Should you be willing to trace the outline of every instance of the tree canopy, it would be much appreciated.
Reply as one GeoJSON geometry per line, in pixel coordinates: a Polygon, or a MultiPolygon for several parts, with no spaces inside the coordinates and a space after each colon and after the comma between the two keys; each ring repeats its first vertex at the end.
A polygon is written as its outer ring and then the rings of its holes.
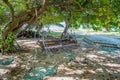
{"type": "Polygon", "coordinates": [[[88,28],[92,28],[96,30],[97,29],[105,28],[109,31],[110,28],[114,28],[117,32],[120,27],[119,23],[120,21],[119,19],[120,15],[119,13],[120,9],[120,1],[118,0],[1,0],[0,3],[0,21],[1,25],[6,25],[10,22],[14,22],[14,20],[19,19],[19,27],[26,23],[32,23],[37,20],[39,21],[37,22],[41,22],[45,24],[54,23],[60,22],[65,20],[66,16],[69,17],[71,16],[70,20],[69,20],[73,27],[78,27],[82,24],[88,27],[88,28]],[[34,19],[37,17],[39,19],[34,19]],[[106,28],[109,26],[109,29],[106,28]],[[91,27],[88,25],[92,25],[91,27]]]}

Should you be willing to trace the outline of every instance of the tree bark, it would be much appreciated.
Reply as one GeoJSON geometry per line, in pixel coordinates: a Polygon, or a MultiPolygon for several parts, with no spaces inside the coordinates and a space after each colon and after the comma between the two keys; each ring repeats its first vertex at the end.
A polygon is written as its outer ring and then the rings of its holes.
{"type": "Polygon", "coordinates": [[[109,24],[107,23],[105,27],[107,29],[105,30],[109,32],[110,31],[109,28],[109,24]]]}
{"type": "Polygon", "coordinates": [[[65,22],[66,26],[61,36],[61,39],[63,39],[67,37],[68,35],[68,31],[70,24],[69,26],[69,21],[71,17],[71,13],[69,11],[68,13],[69,4],[67,4],[66,9],[66,17],[65,22]]]}
{"type": "Polygon", "coordinates": [[[61,39],[63,39],[67,37],[68,35],[68,31],[69,27],[67,23],[66,22],[66,26],[61,36],[61,39]]]}

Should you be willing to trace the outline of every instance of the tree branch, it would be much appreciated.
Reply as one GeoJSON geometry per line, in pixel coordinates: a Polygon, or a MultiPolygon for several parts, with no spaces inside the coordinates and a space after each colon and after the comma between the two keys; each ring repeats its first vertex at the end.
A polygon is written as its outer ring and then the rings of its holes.
{"type": "Polygon", "coordinates": [[[4,3],[9,7],[12,17],[12,22],[14,19],[14,10],[12,6],[8,1],[9,0],[3,0],[4,3]]]}
{"type": "Polygon", "coordinates": [[[45,10],[47,6],[48,1],[47,0],[43,0],[43,4],[41,8],[37,10],[37,17],[36,15],[36,11],[33,17],[29,20],[30,24],[32,22],[35,22],[37,20],[38,16],[42,14],[45,10]]]}
{"type": "Polygon", "coordinates": [[[43,1],[43,4],[41,8],[37,10],[37,16],[36,16],[36,12],[34,12],[34,10],[32,12],[29,13],[27,12],[27,13],[23,13],[23,14],[18,15],[18,18],[19,18],[20,22],[19,22],[19,26],[14,29],[13,29],[14,32],[15,30],[19,29],[23,24],[28,23],[29,24],[29,23],[34,23],[37,20],[38,16],[40,16],[41,14],[43,14],[44,11],[44,12],[46,7],[47,7],[47,3],[48,3],[47,0],[45,0],[43,1]],[[33,14],[30,18],[27,18],[29,16],[29,14],[33,14]],[[33,12],[33,13],[32,13],[33,12]],[[24,17],[23,16],[24,16],[24,17]],[[24,18],[24,19],[23,19],[24,18]]]}

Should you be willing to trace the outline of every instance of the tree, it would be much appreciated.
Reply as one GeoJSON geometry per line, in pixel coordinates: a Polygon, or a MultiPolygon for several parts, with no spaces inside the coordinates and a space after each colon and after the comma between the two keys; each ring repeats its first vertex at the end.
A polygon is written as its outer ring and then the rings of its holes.
{"type": "Polygon", "coordinates": [[[31,24],[29,23],[33,23],[37,20],[38,16],[42,14],[46,8],[47,6],[47,0],[44,0],[40,2],[40,3],[39,5],[36,1],[32,0],[31,1],[27,0],[27,2],[26,2],[22,0],[20,0],[16,2],[12,0],[11,1],[5,0],[3,0],[3,3],[5,3],[7,7],[8,7],[10,11],[9,12],[10,14],[9,18],[10,16],[10,21],[6,26],[2,34],[2,49],[4,50],[7,46],[5,43],[5,41],[10,33],[13,32],[14,32],[20,28],[20,27],[26,23],[31,24]],[[23,9],[19,8],[19,9],[18,11],[17,8],[19,7],[20,7],[20,6],[24,8],[23,9]],[[13,5],[17,7],[16,8],[14,7],[13,6],[13,5]],[[19,6],[17,5],[19,4],[19,6]]]}

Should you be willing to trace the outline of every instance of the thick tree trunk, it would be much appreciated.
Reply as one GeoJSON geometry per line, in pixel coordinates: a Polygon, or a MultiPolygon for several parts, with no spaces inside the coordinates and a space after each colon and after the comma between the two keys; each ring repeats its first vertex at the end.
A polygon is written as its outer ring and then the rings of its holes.
{"type": "MultiPolygon", "coordinates": [[[[28,23],[29,20],[26,20],[26,17],[28,16],[22,16],[24,17],[19,16],[18,18],[14,18],[14,20],[7,25],[2,34],[2,52],[4,55],[4,51],[7,46],[7,44],[5,42],[7,38],[11,32],[15,32],[20,28],[26,23],[28,23]],[[22,19],[23,19],[23,20],[22,21],[22,19]]],[[[34,22],[33,20],[31,23],[34,22]]],[[[36,19],[37,19],[37,18],[36,17],[36,19]]],[[[11,45],[12,45],[12,44],[11,43],[11,45]]]]}
{"type": "Polygon", "coordinates": [[[17,17],[19,18],[16,18],[11,22],[7,25],[2,34],[2,50],[1,50],[4,55],[4,51],[7,46],[5,43],[6,40],[8,36],[11,32],[15,32],[19,30],[18,29],[22,27],[25,23],[29,23],[27,24],[32,23],[34,23],[37,19],[38,18],[33,16],[32,19],[28,19],[27,17],[28,17],[26,13],[26,16],[21,16],[23,17],[19,16],[17,17]],[[33,17],[34,17],[34,18],[33,19],[33,17]]]}
{"type": "Polygon", "coordinates": [[[10,33],[13,32],[14,32],[20,28],[25,24],[28,23],[29,24],[30,23],[34,23],[41,14],[43,14],[43,13],[45,10],[47,6],[47,0],[44,0],[43,3],[42,7],[38,9],[37,10],[37,16],[35,10],[36,9],[31,9],[31,11],[29,12],[26,11],[18,14],[19,15],[14,15],[14,11],[12,6],[8,1],[4,0],[4,1],[9,8],[10,6],[10,8],[12,15],[12,21],[7,25],[2,34],[2,50],[1,50],[3,54],[4,52],[4,51],[7,46],[5,43],[5,41],[10,33]]]}
{"type": "Polygon", "coordinates": [[[107,23],[105,27],[107,29],[105,30],[109,32],[110,31],[109,28],[109,24],[107,23]]]}
{"type": "Polygon", "coordinates": [[[63,39],[67,37],[68,35],[68,30],[70,25],[69,24],[69,19],[67,15],[65,22],[66,25],[63,32],[61,36],[61,39],[63,39]]]}
{"type": "Polygon", "coordinates": [[[69,5],[70,4],[67,4],[66,11],[66,17],[65,22],[66,26],[61,36],[61,40],[62,39],[69,37],[68,32],[68,30],[71,25],[70,26],[70,21],[72,18],[72,14],[70,10],[70,12],[68,11],[69,5]]]}
{"type": "MultiPolygon", "coordinates": [[[[14,30],[18,25],[18,21],[19,23],[18,19],[13,20],[15,21],[9,23],[4,30],[2,34],[2,50],[1,50],[4,55],[4,51],[7,46],[5,42],[8,36],[11,32],[14,32],[14,30]]],[[[12,44],[11,43],[11,45],[12,45],[12,44]]]]}
{"type": "MultiPolygon", "coordinates": [[[[2,53],[3,54],[4,54],[6,47],[7,49],[8,44],[5,43],[7,42],[5,42],[10,33],[14,32],[12,33],[19,31],[17,30],[23,26],[21,25],[25,25],[23,24],[27,23],[27,20],[20,20],[25,18],[24,17],[27,17],[25,16],[22,17],[24,18],[15,18],[14,20],[7,25],[2,34],[2,51],[1,49],[2,53]]],[[[14,44],[9,44],[12,45],[14,44]]],[[[29,21],[29,20],[28,19],[28,21],[29,21]]],[[[14,47],[14,46],[13,45],[13,47],[14,47]]]]}
{"type": "Polygon", "coordinates": [[[63,39],[67,37],[68,35],[68,30],[69,28],[67,24],[61,36],[61,39],[63,39]]]}

